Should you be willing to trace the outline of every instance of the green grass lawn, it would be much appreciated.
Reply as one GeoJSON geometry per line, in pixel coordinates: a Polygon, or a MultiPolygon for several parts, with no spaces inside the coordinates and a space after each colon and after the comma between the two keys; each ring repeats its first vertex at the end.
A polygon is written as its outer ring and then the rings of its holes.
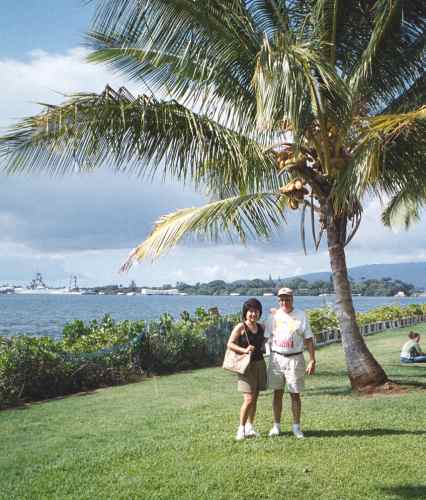
{"type": "MultiPolygon", "coordinates": [[[[318,374],[308,379],[303,399],[303,428],[307,439],[300,441],[292,437],[289,432],[291,423],[287,395],[283,423],[284,436],[267,438],[271,422],[271,391],[265,393],[259,398],[257,426],[262,438],[234,442],[241,396],[237,393],[234,377],[220,368],[207,369],[148,379],[143,382],[31,405],[25,408],[0,412],[0,499],[74,498],[211,499],[276,498],[331,499],[426,498],[426,365],[399,365],[399,350],[409,330],[398,330],[367,337],[368,345],[392,379],[408,388],[407,394],[389,396],[363,397],[352,395],[345,372],[341,345],[328,346],[318,351],[318,374]]],[[[426,325],[421,325],[417,331],[426,332],[426,325]]]]}

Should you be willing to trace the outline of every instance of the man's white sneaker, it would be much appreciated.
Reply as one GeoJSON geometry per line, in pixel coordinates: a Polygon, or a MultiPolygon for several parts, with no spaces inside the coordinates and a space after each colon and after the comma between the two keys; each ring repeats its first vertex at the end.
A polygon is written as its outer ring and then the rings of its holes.
{"type": "Polygon", "coordinates": [[[269,433],[269,437],[274,437],[279,436],[281,432],[279,428],[277,426],[273,426],[269,433]]]}
{"type": "Polygon", "coordinates": [[[246,435],[245,434],[244,428],[239,428],[237,432],[236,437],[235,436],[236,441],[240,441],[245,439],[246,435]]]}
{"type": "Polygon", "coordinates": [[[302,431],[298,428],[293,428],[293,435],[298,439],[303,439],[304,437],[304,435],[302,431]]]}
{"type": "Polygon", "coordinates": [[[245,437],[252,437],[259,438],[260,436],[260,434],[253,428],[255,427],[246,427],[245,432],[245,437]]]}

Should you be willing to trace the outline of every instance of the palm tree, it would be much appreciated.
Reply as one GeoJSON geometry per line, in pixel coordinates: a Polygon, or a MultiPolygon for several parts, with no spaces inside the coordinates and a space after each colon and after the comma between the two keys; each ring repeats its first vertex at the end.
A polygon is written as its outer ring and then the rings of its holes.
{"type": "Polygon", "coordinates": [[[303,242],[305,214],[312,225],[313,238],[317,249],[322,235],[326,235],[349,378],[354,389],[382,385],[388,377],[368,350],[356,324],[344,251],[360,224],[363,203],[367,197],[379,196],[388,203],[383,215],[384,222],[390,224],[394,217],[403,215],[407,223],[418,216],[426,194],[425,153],[426,149],[425,64],[426,2],[416,0],[99,0],[88,40],[92,50],[89,61],[108,64],[117,71],[143,85],[147,94],[132,96],[124,87],[116,91],[107,86],[102,94],[75,94],[60,106],[46,106],[40,114],[20,121],[1,141],[4,171],[14,173],[45,169],[53,174],[95,168],[107,164],[142,175],[162,171],[208,192],[212,200],[206,206],[181,210],[160,218],[149,237],[132,252],[123,268],[128,269],[135,260],[158,257],[190,233],[215,240],[221,233],[243,241],[255,237],[266,238],[284,222],[287,208],[301,210],[303,242]]]}

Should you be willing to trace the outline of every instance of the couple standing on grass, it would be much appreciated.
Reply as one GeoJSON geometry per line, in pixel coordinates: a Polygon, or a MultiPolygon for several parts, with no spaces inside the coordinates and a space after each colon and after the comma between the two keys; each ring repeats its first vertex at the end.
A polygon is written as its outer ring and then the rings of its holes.
{"type": "Polygon", "coordinates": [[[255,417],[258,396],[260,391],[266,390],[268,378],[268,387],[274,391],[273,400],[273,409],[274,423],[269,433],[270,437],[280,435],[281,431],[280,423],[281,419],[283,395],[285,384],[290,394],[293,422],[292,430],[295,437],[300,438],[304,437],[300,427],[301,405],[300,393],[303,389],[305,371],[309,376],[315,372],[315,352],[312,334],[308,320],[304,312],[293,308],[293,291],[289,288],[282,288],[277,292],[280,308],[272,310],[264,328],[258,321],[262,313],[262,305],[258,300],[253,298],[246,301],[242,309],[242,322],[235,326],[228,341],[228,347],[238,353],[251,353],[251,358],[247,371],[242,375],[238,375],[238,390],[243,393],[244,399],[240,412],[240,424],[237,431],[236,440],[242,440],[249,437],[260,437],[253,425],[255,417]],[[263,357],[265,342],[269,342],[270,356],[268,375],[263,357]],[[303,352],[304,346],[308,348],[309,362],[306,368],[303,352]]]}

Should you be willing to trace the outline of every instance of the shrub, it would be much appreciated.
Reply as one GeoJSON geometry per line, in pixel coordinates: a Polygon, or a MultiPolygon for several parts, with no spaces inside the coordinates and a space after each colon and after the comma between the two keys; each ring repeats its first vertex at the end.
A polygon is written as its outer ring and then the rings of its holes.
{"type": "Polygon", "coordinates": [[[76,320],[70,323],[66,324],[63,330],[62,341],[65,350],[73,352],[91,352],[119,345],[126,345],[135,341],[139,336],[143,335],[146,329],[146,325],[145,321],[129,321],[115,322],[110,315],[106,314],[100,321],[94,320],[87,325],[82,320],[76,320]]]}
{"type": "Polygon", "coordinates": [[[15,404],[20,400],[50,398],[70,391],[71,385],[72,364],[65,361],[58,343],[47,337],[38,338],[22,337],[16,337],[1,344],[0,355],[0,405],[15,404]]]}
{"type": "Polygon", "coordinates": [[[313,333],[316,334],[328,329],[338,328],[338,323],[336,314],[331,307],[325,307],[325,308],[309,310],[307,313],[309,318],[310,325],[313,333]]]}
{"type": "Polygon", "coordinates": [[[175,322],[169,314],[162,315],[158,321],[149,322],[147,334],[141,346],[141,366],[150,373],[169,373],[182,370],[210,366],[222,359],[224,342],[223,337],[228,335],[230,325],[219,316],[208,312],[198,307],[193,318],[187,312],[181,315],[181,319],[175,322]],[[213,337],[222,339],[218,342],[211,341],[213,337]]]}
{"type": "MultiPolygon", "coordinates": [[[[102,386],[114,385],[131,381],[140,371],[138,364],[134,362],[134,350],[138,348],[137,343],[117,344],[109,348],[99,349],[98,345],[111,343],[112,339],[106,340],[104,333],[92,328],[90,332],[94,338],[90,338],[89,329],[83,334],[85,326],[73,321],[72,335],[63,341],[56,341],[47,337],[31,337],[21,336],[2,341],[0,345],[0,407],[17,404],[21,401],[39,400],[96,388],[102,386]],[[93,348],[91,352],[83,350],[89,347],[93,348]]],[[[128,325],[121,325],[120,334],[128,330],[128,325]]]]}

